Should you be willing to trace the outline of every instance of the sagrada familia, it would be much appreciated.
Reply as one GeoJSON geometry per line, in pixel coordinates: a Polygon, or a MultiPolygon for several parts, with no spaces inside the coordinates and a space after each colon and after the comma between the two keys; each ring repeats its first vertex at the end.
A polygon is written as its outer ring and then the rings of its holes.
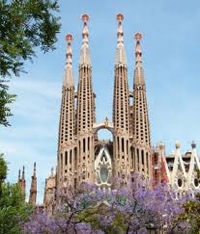
{"type": "MultiPolygon", "coordinates": [[[[82,17],[83,22],[82,39],[82,43],[80,51],[79,74],[77,91],[75,88],[72,61],[72,34],[66,36],[67,45],[65,71],[62,89],[62,96],[59,129],[58,147],[56,172],[52,171],[50,176],[46,179],[44,197],[44,206],[48,213],[52,213],[56,205],[56,194],[57,190],[74,191],[84,182],[95,184],[101,189],[105,190],[115,188],[122,182],[126,184],[132,181],[134,173],[142,173],[146,179],[152,180],[152,186],[164,181],[171,184],[172,187],[177,190],[177,197],[188,190],[192,195],[200,186],[197,176],[197,170],[200,170],[200,160],[197,154],[196,148],[196,144],[192,142],[190,151],[183,154],[180,150],[180,144],[176,143],[174,153],[169,155],[165,154],[165,145],[159,142],[155,148],[151,145],[150,128],[144,71],[142,60],[142,53],[141,44],[142,34],[136,33],[134,37],[136,42],[135,49],[135,64],[133,80],[133,86],[131,89],[128,84],[127,61],[123,37],[124,33],[122,27],[123,15],[118,13],[117,18],[118,25],[117,32],[117,43],[114,70],[113,104],[112,117],[111,123],[106,116],[105,121],[96,123],[95,106],[95,102],[96,96],[93,88],[92,75],[92,65],[90,55],[88,22],[89,16],[85,13],[82,17]],[[111,132],[113,139],[108,141],[97,138],[99,129],[106,129],[111,132]]],[[[32,186],[34,191],[35,186],[32,186]]]]}

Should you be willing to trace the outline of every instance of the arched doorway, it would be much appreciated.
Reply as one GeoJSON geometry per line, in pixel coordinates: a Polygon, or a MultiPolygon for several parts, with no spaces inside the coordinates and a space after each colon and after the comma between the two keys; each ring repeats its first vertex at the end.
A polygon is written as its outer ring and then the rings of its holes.
{"type": "Polygon", "coordinates": [[[98,187],[102,189],[110,189],[112,183],[113,157],[113,129],[112,125],[104,122],[105,123],[97,124],[94,129],[95,139],[95,160],[94,164],[95,174],[95,182],[98,187]]]}

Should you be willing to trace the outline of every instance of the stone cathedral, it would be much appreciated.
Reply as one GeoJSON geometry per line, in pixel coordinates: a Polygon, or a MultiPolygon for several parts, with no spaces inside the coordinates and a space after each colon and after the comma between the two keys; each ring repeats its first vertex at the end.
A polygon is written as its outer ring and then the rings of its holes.
{"type": "Polygon", "coordinates": [[[165,153],[164,144],[160,143],[154,149],[151,144],[145,79],[143,70],[141,42],[142,36],[139,32],[135,34],[135,65],[133,79],[133,87],[129,87],[128,80],[126,53],[124,44],[122,23],[123,19],[123,14],[117,14],[117,40],[114,70],[114,76],[112,122],[105,118],[104,122],[96,123],[95,106],[95,101],[96,97],[92,79],[92,65],[90,56],[89,35],[88,24],[89,16],[85,13],[82,17],[83,22],[82,39],[82,44],[80,50],[79,73],[77,91],[75,88],[72,59],[73,55],[72,50],[72,34],[67,34],[66,39],[67,43],[65,71],[62,89],[62,96],[60,117],[57,162],[56,174],[52,171],[50,176],[46,181],[44,199],[44,205],[50,210],[56,201],[55,194],[57,189],[64,189],[75,190],[84,182],[96,184],[101,189],[111,189],[119,186],[119,181],[125,184],[131,182],[134,173],[138,172],[143,174],[145,178],[152,180],[156,184],[163,180],[178,186],[176,187],[185,190],[186,177],[189,177],[188,186],[192,184],[195,189],[200,187],[196,179],[195,168],[200,168],[199,157],[197,156],[195,143],[192,144],[192,151],[186,153],[183,160],[180,151],[180,144],[176,144],[176,154],[166,157],[165,153]],[[98,139],[97,132],[101,129],[106,129],[111,132],[113,139],[109,141],[98,139]]]}

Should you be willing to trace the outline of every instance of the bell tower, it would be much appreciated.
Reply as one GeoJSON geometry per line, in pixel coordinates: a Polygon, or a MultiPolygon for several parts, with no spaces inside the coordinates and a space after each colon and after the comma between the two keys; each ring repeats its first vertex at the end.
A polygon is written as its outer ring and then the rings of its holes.
{"type": "Polygon", "coordinates": [[[142,38],[142,34],[136,33],[134,37],[136,41],[135,52],[135,65],[134,72],[133,95],[133,106],[132,110],[133,112],[131,122],[132,120],[132,131],[133,137],[132,141],[131,154],[134,166],[133,171],[143,173],[145,177],[150,179],[152,176],[152,162],[151,157],[152,157],[150,137],[150,127],[148,113],[148,109],[146,93],[146,86],[144,76],[144,72],[142,62],[142,51],[140,42],[142,38]]]}
{"type": "Polygon", "coordinates": [[[114,76],[114,84],[113,107],[113,117],[114,137],[113,146],[114,144],[113,157],[114,166],[113,171],[113,176],[117,178],[118,176],[127,182],[128,176],[130,172],[129,163],[129,92],[128,83],[127,66],[127,62],[124,44],[123,35],[124,35],[122,27],[122,22],[124,18],[122,14],[118,14],[117,17],[118,24],[117,37],[117,43],[116,56],[114,76]]]}

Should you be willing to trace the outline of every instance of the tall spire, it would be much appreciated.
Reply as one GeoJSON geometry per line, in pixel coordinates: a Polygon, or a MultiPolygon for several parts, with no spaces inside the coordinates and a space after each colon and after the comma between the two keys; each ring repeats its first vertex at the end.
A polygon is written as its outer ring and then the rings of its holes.
{"type": "Polygon", "coordinates": [[[115,64],[118,65],[122,65],[127,66],[127,62],[126,57],[124,45],[123,36],[122,22],[124,18],[124,16],[123,15],[119,13],[117,16],[118,25],[117,34],[117,39],[118,39],[116,55],[116,60],[115,64]]]}
{"type": "Polygon", "coordinates": [[[142,34],[138,33],[136,33],[134,37],[136,41],[135,53],[136,59],[135,63],[134,80],[133,95],[134,95],[133,116],[133,134],[134,140],[141,144],[146,144],[144,145],[150,146],[150,128],[148,114],[148,109],[146,93],[146,87],[144,78],[144,74],[142,64],[142,53],[140,43],[141,37],[142,39],[142,34]]]}
{"type": "Polygon", "coordinates": [[[114,140],[114,166],[115,170],[114,172],[115,176],[122,176],[126,179],[128,178],[127,174],[129,169],[128,160],[128,150],[126,150],[129,146],[129,136],[128,138],[129,130],[129,94],[128,81],[127,68],[126,57],[123,39],[122,21],[124,17],[122,14],[118,14],[117,17],[118,24],[117,37],[116,61],[115,64],[114,88],[113,103],[113,121],[114,129],[116,133],[114,140]]]}
{"type": "Polygon", "coordinates": [[[26,187],[25,172],[25,167],[23,166],[22,174],[21,181],[21,188],[22,194],[24,198],[25,201],[26,193],[26,187]]]}
{"type": "Polygon", "coordinates": [[[75,126],[75,88],[73,75],[72,62],[72,47],[71,45],[73,38],[71,34],[67,34],[66,37],[67,45],[66,56],[66,60],[64,80],[62,90],[62,97],[60,117],[59,128],[58,152],[58,174],[57,176],[59,183],[63,181],[65,177],[66,177],[70,176],[66,173],[69,173],[69,168],[65,168],[66,166],[71,167],[70,166],[68,162],[68,154],[72,156],[72,152],[74,152],[75,126]]]}
{"type": "Polygon", "coordinates": [[[19,188],[21,191],[24,201],[25,203],[25,194],[26,186],[25,173],[25,169],[23,165],[22,175],[21,172],[21,170],[19,170],[18,175],[18,183],[17,183],[19,187],[19,188]]]}
{"type": "Polygon", "coordinates": [[[94,95],[92,85],[92,74],[90,56],[89,46],[88,41],[89,31],[87,25],[88,19],[89,21],[89,15],[85,14],[81,16],[84,23],[84,25],[82,35],[83,38],[82,43],[80,55],[79,77],[78,89],[77,94],[77,130],[78,132],[85,131],[87,132],[92,130],[95,117],[94,108],[95,108],[94,101],[94,95]]]}
{"type": "Polygon", "coordinates": [[[148,109],[146,93],[146,87],[144,78],[144,74],[142,64],[142,52],[140,42],[141,38],[142,40],[142,36],[140,33],[136,33],[134,37],[136,41],[135,52],[135,61],[134,78],[133,95],[134,101],[133,101],[132,124],[132,130],[133,138],[132,153],[134,161],[134,170],[144,174],[146,177],[151,178],[152,176],[151,166],[152,160],[151,162],[152,154],[151,150],[150,133],[150,127],[148,115],[148,109]]]}
{"type": "Polygon", "coordinates": [[[36,169],[36,163],[34,163],[34,167],[32,179],[31,186],[30,190],[29,203],[33,205],[36,205],[37,193],[37,184],[36,169]]]}
{"type": "Polygon", "coordinates": [[[89,32],[88,28],[87,23],[89,19],[89,16],[87,14],[83,14],[82,16],[82,20],[84,24],[83,26],[82,37],[81,56],[80,54],[80,66],[85,65],[91,66],[90,52],[89,47],[89,43],[88,45],[89,39],[89,32]]]}
{"type": "Polygon", "coordinates": [[[67,34],[66,36],[67,46],[66,55],[66,59],[65,72],[63,85],[67,87],[74,87],[73,68],[72,70],[72,48],[71,43],[73,39],[72,35],[71,34],[67,34]]]}
{"type": "Polygon", "coordinates": [[[79,74],[79,78],[77,94],[77,135],[78,145],[77,150],[79,159],[77,159],[79,169],[78,173],[79,173],[76,179],[79,183],[83,182],[79,179],[89,182],[93,182],[94,172],[87,173],[88,169],[93,167],[92,163],[94,159],[94,142],[93,129],[93,125],[95,121],[95,95],[93,91],[92,80],[92,69],[90,55],[89,44],[88,42],[89,32],[87,24],[89,17],[86,13],[82,17],[82,19],[84,24],[82,34],[82,44],[80,54],[79,74]]]}

